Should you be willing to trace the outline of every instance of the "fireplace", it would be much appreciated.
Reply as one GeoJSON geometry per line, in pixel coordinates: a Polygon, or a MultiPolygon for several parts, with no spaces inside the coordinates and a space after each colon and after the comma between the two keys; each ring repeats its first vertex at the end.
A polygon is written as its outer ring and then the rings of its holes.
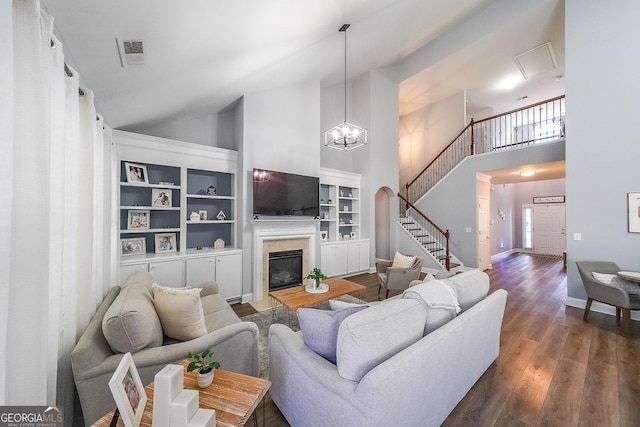
{"type": "Polygon", "coordinates": [[[302,274],[303,250],[288,250],[284,251],[270,252],[268,256],[268,287],[269,291],[284,289],[302,284],[302,274]]]}

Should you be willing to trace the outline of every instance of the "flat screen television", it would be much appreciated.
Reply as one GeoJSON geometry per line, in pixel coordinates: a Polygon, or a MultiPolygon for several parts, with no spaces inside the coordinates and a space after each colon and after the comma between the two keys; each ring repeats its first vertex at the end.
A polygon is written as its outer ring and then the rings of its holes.
{"type": "Polygon", "coordinates": [[[253,173],[253,216],[286,216],[319,217],[319,178],[254,168],[253,173]]]}

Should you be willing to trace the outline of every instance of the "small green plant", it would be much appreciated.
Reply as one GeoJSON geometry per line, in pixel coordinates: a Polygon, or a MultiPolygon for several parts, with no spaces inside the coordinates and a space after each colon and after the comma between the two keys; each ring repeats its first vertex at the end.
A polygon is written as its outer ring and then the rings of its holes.
{"type": "Polygon", "coordinates": [[[319,283],[322,280],[327,278],[328,277],[324,275],[319,268],[314,268],[306,277],[306,279],[311,279],[315,280],[319,283]]]}
{"type": "Polygon", "coordinates": [[[213,353],[209,348],[200,354],[192,354],[190,351],[187,356],[190,361],[187,367],[187,372],[191,372],[197,370],[201,373],[206,373],[214,369],[220,368],[220,363],[216,361],[212,361],[213,353]]]}

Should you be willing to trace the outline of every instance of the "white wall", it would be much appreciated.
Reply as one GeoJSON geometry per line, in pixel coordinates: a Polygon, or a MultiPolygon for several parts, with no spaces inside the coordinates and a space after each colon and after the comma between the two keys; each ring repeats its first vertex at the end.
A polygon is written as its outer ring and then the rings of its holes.
{"type": "Polygon", "coordinates": [[[319,176],[320,168],[320,154],[321,144],[318,138],[320,131],[320,82],[309,82],[291,86],[245,95],[242,102],[243,118],[241,160],[238,172],[241,176],[242,183],[239,191],[240,205],[243,209],[244,219],[241,224],[243,235],[242,245],[243,251],[243,294],[252,292],[253,265],[256,261],[252,259],[253,248],[252,243],[252,172],[254,167],[310,176],[319,176]]]}
{"type": "Polygon", "coordinates": [[[640,56],[634,53],[635,42],[640,39],[640,3],[636,0],[617,0],[614,4],[597,0],[566,0],[566,112],[567,138],[566,142],[567,232],[570,237],[576,232],[582,233],[582,241],[567,240],[568,269],[567,285],[569,298],[585,299],[586,295],[574,262],[580,260],[612,260],[625,270],[640,270],[640,260],[637,250],[640,246],[640,233],[627,233],[627,192],[640,191],[640,170],[637,163],[640,156],[638,108],[640,56]]]}
{"type": "Polygon", "coordinates": [[[466,125],[465,120],[466,116],[465,93],[461,92],[416,111],[405,115],[400,118],[399,167],[399,181],[401,188],[419,174],[427,164],[437,156],[466,125]]]}
{"type": "Polygon", "coordinates": [[[490,204],[491,208],[490,212],[491,226],[490,234],[491,256],[514,249],[514,236],[515,232],[514,223],[514,219],[516,208],[514,200],[514,186],[517,184],[499,184],[497,185],[491,185],[490,196],[490,204]],[[499,216],[501,211],[504,216],[499,216]]]}
{"type": "Polygon", "coordinates": [[[152,125],[148,126],[141,125],[129,128],[121,129],[131,132],[187,142],[210,146],[216,146],[222,148],[231,148],[223,144],[218,146],[217,139],[217,114],[213,112],[197,113],[188,114],[169,120],[160,121],[152,125]]]}

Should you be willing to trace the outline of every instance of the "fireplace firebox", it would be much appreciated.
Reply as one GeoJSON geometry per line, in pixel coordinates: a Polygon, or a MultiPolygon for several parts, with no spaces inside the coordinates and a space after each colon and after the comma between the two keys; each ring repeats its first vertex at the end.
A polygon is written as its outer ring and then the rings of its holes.
{"type": "Polygon", "coordinates": [[[286,251],[270,252],[268,257],[269,263],[269,270],[268,279],[269,291],[279,290],[303,284],[302,283],[302,270],[303,250],[290,250],[286,251]]]}

